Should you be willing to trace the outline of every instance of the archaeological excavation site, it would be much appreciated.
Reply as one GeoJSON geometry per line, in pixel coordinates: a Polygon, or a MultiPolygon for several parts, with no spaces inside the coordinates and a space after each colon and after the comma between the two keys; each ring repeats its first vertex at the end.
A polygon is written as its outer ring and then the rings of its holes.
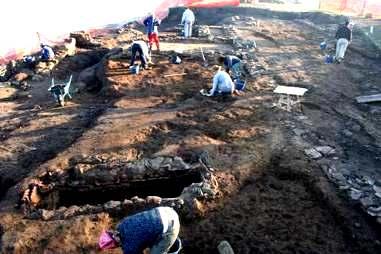
{"type": "Polygon", "coordinates": [[[184,36],[181,20],[185,7],[172,6],[162,19],[159,28],[160,50],[153,46],[148,67],[137,56],[137,65],[131,65],[135,41],[148,41],[143,21],[136,20],[111,28],[86,31],[72,31],[69,36],[75,44],[75,51],[70,50],[68,42],[51,45],[55,53],[54,61],[11,60],[0,67],[0,253],[116,253],[123,253],[122,249],[101,250],[98,244],[99,235],[106,229],[115,228],[124,218],[158,207],[171,207],[177,212],[180,222],[181,251],[169,253],[199,254],[313,254],[373,254],[381,252],[381,21],[371,16],[351,16],[344,13],[292,9],[276,2],[299,2],[295,1],[243,1],[239,6],[200,6],[191,8],[196,18],[191,37],[184,36]],[[243,85],[238,92],[213,96],[206,94],[217,79],[216,68],[220,65],[219,58],[230,55],[240,58],[243,85]],[[330,60],[335,53],[335,34],[339,25],[347,21],[349,16],[354,24],[351,41],[343,59],[330,60]]]}

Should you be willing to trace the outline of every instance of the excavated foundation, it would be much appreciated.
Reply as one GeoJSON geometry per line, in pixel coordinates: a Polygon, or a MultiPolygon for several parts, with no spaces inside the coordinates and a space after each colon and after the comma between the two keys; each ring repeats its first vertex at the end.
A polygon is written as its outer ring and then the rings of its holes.
{"type": "Polygon", "coordinates": [[[170,206],[192,215],[199,206],[197,201],[205,201],[216,196],[218,186],[208,167],[203,162],[188,164],[178,157],[159,157],[132,162],[117,160],[105,160],[95,157],[72,158],[70,168],[56,172],[52,171],[47,172],[38,178],[30,180],[27,184],[27,188],[21,191],[21,200],[26,218],[47,220],[58,219],[64,219],[79,215],[106,212],[116,215],[129,213],[161,205],[170,206]]]}
{"type": "Polygon", "coordinates": [[[128,183],[118,184],[104,185],[92,188],[84,186],[77,187],[59,187],[53,195],[58,197],[59,199],[56,204],[50,204],[55,207],[77,205],[87,205],[85,204],[95,205],[107,202],[111,199],[116,200],[121,200],[130,199],[136,196],[144,197],[151,196],[159,196],[163,198],[175,198],[181,195],[184,188],[194,183],[198,183],[202,182],[202,175],[198,172],[187,172],[176,175],[174,174],[165,178],[150,179],[142,181],[132,181],[128,183]]]}

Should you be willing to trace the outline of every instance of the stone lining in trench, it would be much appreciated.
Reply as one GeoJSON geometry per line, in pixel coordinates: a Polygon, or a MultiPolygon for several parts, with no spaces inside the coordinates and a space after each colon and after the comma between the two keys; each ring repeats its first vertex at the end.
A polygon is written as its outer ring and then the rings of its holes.
{"type": "Polygon", "coordinates": [[[179,157],[158,157],[131,162],[119,160],[105,160],[95,157],[72,158],[70,169],[58,172],[47,172],[38,178],[29,180],[27,189],[20,192],[25,217],[31,219],[54,220],[65,219],[80,215],[107,212],[116,216],[131,213],[158,206],[170,206],[187,216],[192,216],[198,213],[199,203],[216,197],[218,190],[218,185],[209,169],[202,161],[191,164],[186,163],[179,157]]]}

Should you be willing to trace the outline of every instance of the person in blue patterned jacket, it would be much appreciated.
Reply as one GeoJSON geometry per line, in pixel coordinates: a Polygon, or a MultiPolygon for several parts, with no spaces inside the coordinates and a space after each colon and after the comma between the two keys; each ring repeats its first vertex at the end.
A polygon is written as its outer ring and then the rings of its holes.
{"type": "Polygon", "coordinates": [[[150,254],[163,254],[167,253],[176,240],[180,229],[179,217],[175,210],[169,207],[158,207],[153,209],[149,210],[124,218],[118,226],[116,231],[103,231],[99,240],[99,247],[103,250],[121,247],[124,254],[142,254],[145,249],[150,248],[150,254]]]}

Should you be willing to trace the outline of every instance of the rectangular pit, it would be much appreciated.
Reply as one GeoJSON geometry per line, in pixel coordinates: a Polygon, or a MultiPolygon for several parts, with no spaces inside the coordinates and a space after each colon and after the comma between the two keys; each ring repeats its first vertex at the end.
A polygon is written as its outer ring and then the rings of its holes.
{"type": "Polygon", "coordinates": [[[139,181],[133,181],[126,183],[119,183],[96,186],[98,187],[86,186],[71,187],[57,186],[55,189],[49,196],[54,198],[47,198],[49,201],[44,208],[53,209],[63,206],[68,207],[74,205],[80,206],[89,204],[90,205],[96,205],[105,203],[111,200],[117,200],[122,201],[137,196],[141,198],[144,198],[148,196],[158,196],[162,198],[174,198],[180,196],[184,188],[187,187],[193,183],[199,183],[203,180],[200,172],[187,172],[181,174],[177,173],[173,176],[155,179],[146,179],[139,181]]]}

